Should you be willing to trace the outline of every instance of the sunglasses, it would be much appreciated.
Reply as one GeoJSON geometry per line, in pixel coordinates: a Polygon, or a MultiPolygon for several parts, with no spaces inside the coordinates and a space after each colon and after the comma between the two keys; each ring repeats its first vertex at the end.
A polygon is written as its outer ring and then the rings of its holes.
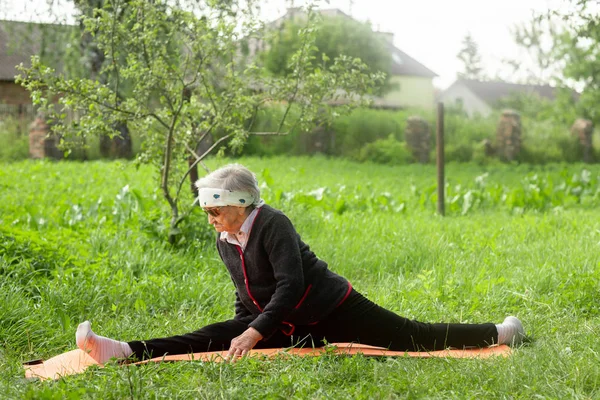
{"type": "Polygon", "coordinates": [[[201,208],[205,213],[214,217],[218,217],[221,213],[221,209],[222,207],[218,206],[220,207],[201,208]]]}

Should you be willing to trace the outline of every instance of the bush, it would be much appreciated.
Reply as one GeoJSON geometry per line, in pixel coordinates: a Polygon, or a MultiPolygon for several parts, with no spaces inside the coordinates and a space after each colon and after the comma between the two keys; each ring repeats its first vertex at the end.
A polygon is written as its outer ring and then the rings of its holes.
{"type": "Polygon", "coordinates": [[[584,151],[578,139],[573,137],[564,137],[557,140],[556,144],[561,151],[562,155],[562,161],[570,163],[578,162],[582,162],[584,158],[583,155],[584,151]]]}
{"type": "Polygon", "coordinates": [[[465,143],[459,144],[452,144],[446,145],[444,151],[444,155],[445,161],[450,162],[468,162],[472,160],[474,151],[473,145],[465,143]]]}
{"type": "Polygon", "coordinates": [[[20,123],[16,119],[10,118],[0,120],[0,161],[14,161],[26,159],[29,157],[29,136],[22,133],[23,130],[20,123]]]}
{"type": "Polygon", "coordinates": [[[474,145],[472,151],[472,161],[480,165],[487,165],[491,163],[495,158],[489,155],[488,145],[485,140],[474,145]]]}
{"type": "Polygon", "coordinates": [[[570,135],[567,128],[548,120],[542,121],[536,121],[525,119],[523,123],[524,127],[524,132],[521,152],[518,157],[518,161],[533,164],[544,164],[556,162],[580,162],[583,158],[582,151],[579,145],[578,140],[570,135]]]}
{"type": "Polygon", "coordinates": [[[340,118],[335,121],[332,128],[335,133],[335,148],[333,154],[353,158],[359,158],[363,147],[378,140],[388,138],[389,135],[398,140],[402,140],[404,133],[405,122],[408,116],[406,111],[398,112],[370,109],[357,109],[349,115],[340,118]]]}
{"type": "MultiPolygon", "coordinates": [[[[416,115],[423,117],[430,125],[432,132],[432,159],[435,159],[435,118],[431,112],[420,110],[402,110],[356,109],[351,114],[336,119],[330,129],[318,129],[309,133],[290,132],[287,136],[250,136],[243,154],[266,156],[289,154],[294,155],[311,154],[317,152],[364,161],[368,160],[380,163],[401,164],[414,161],[406,153],[406,148],[403,144],[407,118],[416,115]]],[[[537,120],[525,115],[522,119],[522,150],[516,161],[534,164],[544,164],[554,162],[582,162],[582,150],[576,139],[569,132],[569,127],[552,120],[537,120]]],[[[469,118],[459,110],[449,108],[445,115],[445,157],[448,162],[465,162],[474,161],[481,165],[497,159],[489,156],[482,142],[487,139],[491,143],[495,143],[499,114],[495,113],[487,117],[469,118]]],[[[274,107],[258,115],[254,131],[275,131],[283,112],[283,107],[274,107]]],[[[594,159],[598,160],[600,143],[595,136],[594,159]]]]}
{"type": "Polygon", "coordinates": [[[517,158],[517,161],[530,164],[544,164],[564,161],[563,160],[563,154],[562,150],[557,143],[547,143],[543,146],[529,143],[522,144],[521,150],[517,158]]]}
{"type": "Polygon", "coordinates": [[[471,145],[479,143],[485,139],[491,139],[495,137],[496,128],[499,116],[493,115],[486,117],[477,116],[473,118],[469,118],[457,112],[445,113],[444,120],[444,133],[446,144],[466,144],[471,145]]]}
{"type": "Polygon", "coordinates": [[[395,139],[394,135],[390,134],[386,139],[380,139],[368,144],[363,148],[361,150],[357,158],[360,161],[370,161],[382,164],[399,165],[414,162],[414,158],[408,149],[405,142],[401,142],[395,139]]]}

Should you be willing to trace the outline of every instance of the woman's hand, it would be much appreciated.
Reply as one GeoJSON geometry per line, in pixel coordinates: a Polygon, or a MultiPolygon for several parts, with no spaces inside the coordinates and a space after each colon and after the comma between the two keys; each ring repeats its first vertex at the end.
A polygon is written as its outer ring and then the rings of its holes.
{"type": "Polygon", "coordinates": [[[235,361],[236,358],[245,356],[256,344],[260,340],[264,337],[254,328],[250,327],[239,336],[233,339],[232,339],[228,354],[226,358],[229,362],[229,360],[235,361]]]}

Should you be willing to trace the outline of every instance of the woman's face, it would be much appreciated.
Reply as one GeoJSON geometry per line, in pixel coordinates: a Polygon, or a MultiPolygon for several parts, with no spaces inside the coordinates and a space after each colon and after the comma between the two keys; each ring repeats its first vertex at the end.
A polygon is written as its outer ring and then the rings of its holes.
{"type": "Polygon", "coordinates": [[[229,206],[224,206],[222,207],[217,207],[209,209],[212,212],[207,212],[207,215],[209,224],[213,225],[217,232],[221,232],[238,233],[247,216],[246,212],[248,209],[243,207],[229,206]]]}

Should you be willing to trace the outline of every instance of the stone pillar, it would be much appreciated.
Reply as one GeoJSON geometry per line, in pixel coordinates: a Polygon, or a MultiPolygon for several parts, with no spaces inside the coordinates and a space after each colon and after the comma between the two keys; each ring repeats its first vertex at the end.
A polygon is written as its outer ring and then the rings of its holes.
{"type": "Polygon", "coordinates": [[[498,155],[504,160],[511,161],[515,159],[519,153],[521,148],[521,133],[522,133],[520,116],[515,110],[504,110],[497,125],[496,140],[496,150],[498,155]]]}
{"type": "Polygon", "coordinates": [[[407,119],[407,123],[405,133],[405,138],[407,145],[415,160],[421,163],[428,163],[429,161],[431,140],[431,133],[429,125],[424,119],[418,116],[412,116],[407,119]]]}
{"type": "Polygon", "coordinates": [[[38,115],[30,125],[29,130],[29,149],[30,157],[38,159],[49,158],[61,158],[61,152],[57,149],[58,139],[55,135],[50,135],[50,128],[42,115],[38,115]]]}
{"type": "Polygon", "coordinates": [[[588,163],[592,162],[592,136],[594,128],[592,121],[586,119],[578,118],[574,123],[571,129],[571,134],[578,139],[578,142],[582,151],[583,159],[584,162],[588,163]]]}

